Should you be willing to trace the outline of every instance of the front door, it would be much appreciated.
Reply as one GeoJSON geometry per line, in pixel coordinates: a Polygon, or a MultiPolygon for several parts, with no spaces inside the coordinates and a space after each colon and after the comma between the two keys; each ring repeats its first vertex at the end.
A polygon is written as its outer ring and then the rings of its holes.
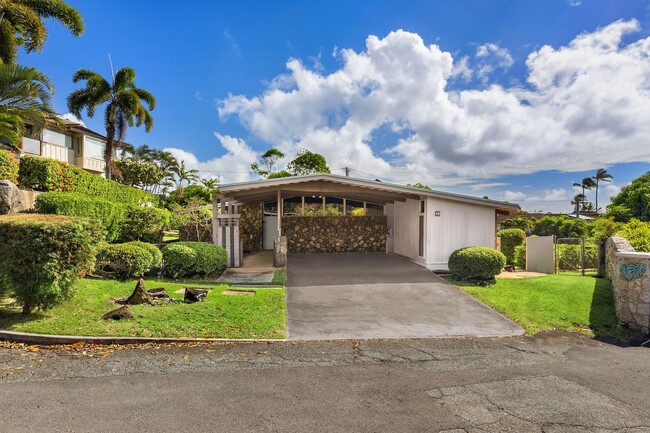
{"type": "Polygon", "coordinates": [[[278,216],[263,216],[263,250],[274,250],[274,242],[278,237],[278,216]]]}

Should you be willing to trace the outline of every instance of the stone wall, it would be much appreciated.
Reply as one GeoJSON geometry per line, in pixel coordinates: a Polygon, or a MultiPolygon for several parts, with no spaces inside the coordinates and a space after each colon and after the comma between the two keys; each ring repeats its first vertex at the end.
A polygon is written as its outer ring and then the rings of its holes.
{"type": "Polygon", "coordinates": [[[288,238],[288,253],[332,253],[355,252],[386,252],[387,221],[386,216],[311,216],[307,217],[295,216],[285,216],[282,220],[282,234],[288,238]]]}
{"type": "Polygon", "coordinates": [[[626,239],[618,237],[611,237],[606,244],[606,272],[613,285],[616,310],[617,316],[620,323],[645,333],[650,333],[650,254],[636,252],[626,239]]]}
{"type": "Polygon", "coordinates": [[[260,203],[243,205],[238,208],[241,215],[240,222],[240,239],[243,243],[243,252],[250,252],[261,251],[263,247],[263,204],[261,201],[260,203]]]}

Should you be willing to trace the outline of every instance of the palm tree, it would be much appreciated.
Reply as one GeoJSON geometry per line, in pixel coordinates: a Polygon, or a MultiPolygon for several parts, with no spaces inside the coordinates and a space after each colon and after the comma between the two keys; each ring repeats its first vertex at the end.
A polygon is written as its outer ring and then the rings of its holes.
{"type": "Polygon", "coordinates": [[[218,187],[218,182],[219,182],[217,178],[209,178],[205,179],[205,178],[200,180],[203,186],[207,189],[211,191],[216,191],[218,187]]]}
{"type": "Polygon", "coordinates": [[[27,53],[41,50],[47,38],[47,31],[43,19],[52,18],[60,22],[77,37],[84,32],[84,24],[78,10],[61,0],[0,0],[0,63],[11,64],[16,62],[18,47],[23,46],[27,53]]]}
{"type": "Polygon", "coordinates": [[[586,190],[590,190],[596,186],[596,185],[595,181],[590,177],[588,177],[583,179],[581,183],[574,183],[573,186],[582,188],[582,195],[584,196],[586,190]]]}
{"type": "Polygon", "coordinates": [[[602,168],[598,168],[596,174],[593,178],[595,181],[596,194],[596,198],[595,202],[596,212],[598,212],[598,200],[599,182],[612,182],[613,176],[607,172],[607,170],[602,168]]]}
{"type": "Polygon", "coordinates": [[[570,203],[575,206],[575,210],[576,218],[577,216],[578,218],[581,205],[586,199],[586,196],[583,194],[577,194],[570,203]]]}
{"type": "Polygon", "coordinates": [[[146,132],[150,132],[153,127],[153,118],[150,112],[156,107],[156,98],[146,90],[136,87],[134,82],[136,75],[134,69],[125,66],[114,75],[112,84],[94,71],[86,69],[80,69],[73,75],[73,82],[86,81],[86,87],[72,92],[67,99],[68,108],[77,118],[81,118],[81,112],[85,109],[88,117],[93,117],[97,108],[106,103],[104,118],[107,139],[104,158],[107,166],[107,177],[110,178],[111,172],[115,168],[112,162],[115,146],[122,146],[129,126],[140,126],[144,124],[146,132]],[[143,102],[148,106],[148,110],[144,107],[143,102]]]}
{"type": "Polygon", "coordinates": [[[193,169],[188,170],[183,159],[178,165],[172,168],[172,172],[176,175],[176,185],[178,189],[183,189],[183,182],[187,181],[189,185],[190,184],[199,180],[198,171],[199,170],[193,169]]]}
{"type": "Polygon", "coordinates": [[[27,122],[32,128],[32,135],[38,134],[48,122],[56,125],[60,124],[51,105],[54,86],[47,76],[34,68],[17,65],[0,64],[0,144],[5,146],[14,151],[18,152],[22,151],[22,138],[25,134],[27,122]]]}

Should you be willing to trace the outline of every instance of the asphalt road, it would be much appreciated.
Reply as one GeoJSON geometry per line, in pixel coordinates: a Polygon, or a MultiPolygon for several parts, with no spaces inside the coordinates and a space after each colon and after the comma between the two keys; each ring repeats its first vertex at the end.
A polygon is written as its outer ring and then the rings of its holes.
{"type": "Polygon", "coordinates": [[[5,432],[442,432],[544,432],[555,433],[618,432],[631,433],[650,432],[650,349],[618,347],[573,334],[549,333],[531,337],[381,341],[294,342],[269,344],[144,346],[127,348],[74,346],[58,349],[0,345],[0,431],[5,432]]]}

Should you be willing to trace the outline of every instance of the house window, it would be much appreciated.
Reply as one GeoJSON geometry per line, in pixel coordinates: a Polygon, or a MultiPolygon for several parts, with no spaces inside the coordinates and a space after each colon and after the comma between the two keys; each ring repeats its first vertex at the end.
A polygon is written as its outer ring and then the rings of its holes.
{"type": "Polygon", "coordinates": [[[65,147],[69,149],[73,149],[73,138],[72,136],[46,129],[43,132],[43,141],[46,143],[59,146],[65,147]]]}
{"type": "Polygon", "coordinates": [[[84,146],[84,157],[89,158],[104,160],[105,142],[86,136],[84,146]]]}

